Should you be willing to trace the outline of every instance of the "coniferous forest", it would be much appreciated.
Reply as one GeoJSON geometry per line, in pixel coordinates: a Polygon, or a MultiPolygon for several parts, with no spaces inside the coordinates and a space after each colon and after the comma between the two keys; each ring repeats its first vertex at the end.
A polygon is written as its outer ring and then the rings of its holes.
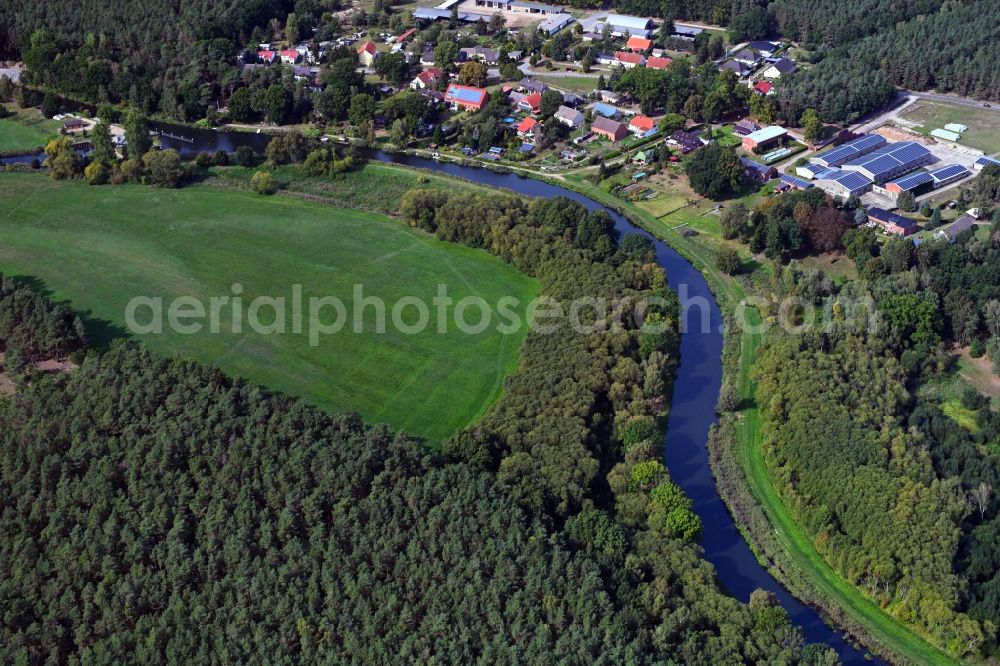
{"type": "MultiPolygon", "coordinates": [[[[641,236],[615,237],[606,213],[589,213],[566,199],[528,202],[504,194],[466,196],[415,189],[402,201],[403,218],[443,238],[489,250],[539,279],[543,293],[558,301],[585,294],[661,294],[666,305],[638,323],[583,337],[566,328],[527,337],[519,368],[508,378],[503,397],[482,421],[435,450],[383,426],[369,428],[353,415],[332,415],[190,362],[160,358],[130,343],[89,351],[80,368],[65,374],[19,373],[16,393],[0,401],[0,553],[6,574],[0,581],[3,614],[0,661],[7,663],[82,661],[276,661],[499,663],[836,663],[836,656],[824,646],[806,645],[782,608],[763,592],[744,605],[724,594],[695,542],[702,525],[660,461],[663,416],[677,352],[675,301],[641,236]]],[[[4,319],[2,350],[14,339],[24,348],[71,349],[81,342],[70,327],[53,339],[48,313],[62,310],[37,297],[4,319]]]]}

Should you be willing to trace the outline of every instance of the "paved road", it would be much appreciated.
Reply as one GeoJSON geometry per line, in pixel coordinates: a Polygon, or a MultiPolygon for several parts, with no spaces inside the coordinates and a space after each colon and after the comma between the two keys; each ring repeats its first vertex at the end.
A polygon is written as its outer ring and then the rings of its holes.
{"type": "Polygon", "coordinates": [[[1000,113],[1000,104],[993,102],[985,102],[992,105],[989,107],[983,107],[983,101],[953,95],[923,92],[908,92],[907,94],[915,98],[948,103],[963,106],[976,107],[988,112],[1000,113]]]}

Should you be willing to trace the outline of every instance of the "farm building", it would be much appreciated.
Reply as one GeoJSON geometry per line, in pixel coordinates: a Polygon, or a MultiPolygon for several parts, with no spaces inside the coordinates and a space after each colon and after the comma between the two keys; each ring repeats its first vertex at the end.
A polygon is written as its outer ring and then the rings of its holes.
{"type": "Polygon", "coordinates": [[[783,174],[779,176],[780,183],[779,188],[788,189],[802,190],[810,188],[814,186],[811,182],[787,174],[783,174]]]}
{"type": "Polygon", "coordinates": [[[935,159],[933,154],[918,142],[904,141],[886,145],[866,155],[844,163],[841,168],[848,171],[854,171],[877,183],[881,184],[928,164],[935,159]]]}
{"type": "Polygon", "coordinates": [[[450,84],[446,91],[444,101],[449,104],[455,109],[461,108],[467,110],[478,111],[484,107],[489,98],[488,90],[455,84],[450,84]]]}
{"type": "Polygon", "coordinates": [[[771,125],[751,133],[743,137],[742,142],[743,149],[750,152],[756,148],[763,148],[772,145],[787,135],[787,131],[783,127],[775,125],[771,125]]]}
{"type": "Polygon", "coordinates": [[[805,165],[797,167],[795,171],[797,176],[811,180],[815,178],[820,174],[828,170],[830,168],[813,162],[805,165]]]}
{"type": "Polygon", "coordinates": [[[886,145],[886,139],[880,135],[872,134],[859,137],[812,158],[811,162],[826,168],[838,167],[849,161],[863,156],[886,145]]]}
{"type": "Polygon", "coordinates": [[[538,26],[538,29],[550,36],[554,35],[575,21],[572,15],[564,13],[558,13],[550,16],[538,26]]]}
{"type": "Polygon", "coordinates": [[[975,227],[976,222],[975,218],[970,215],[963,215],[947,227],[940,230],[935,234],[935,238],[942,240],[946,240],[953,243],[961,233],[975,227]]]}
{"type": "Polygon", "coordinates": [[[918,228],[915,222],[901,215],[875,207],[867,209],[868,220],[876,223],[889,233],[905,237],[911,235],[916,232],[918,228]]]}
{"type": "Polygon", "coordinates": [[[557,121],[571,128],[577,128],[583,125],[585,117],[583,113],[575,109],[565,106],[560,106],[554,116],[557,121]]]}
{"type": "Polygon", "coordinates": [[[897,198],[902,194],[908,192],[916,196],[932,189],[933,183],[933,179],[929,173],[925,171],[917,171],[891,181],[882,186],[876,185],[873,189],[877,192],[892,197],[897,198]]]}
{"type": "Polygon", "coordinates": [[[1000,159],[994,157],[984,156],[977,159],[973,165],[973,169],[979,171],[989,165],[1000,166],[1000,159]]]}
{"type": "Polygon", "coordinates": [[[966,168],[960,165],[954,164],[937,168],[930,171],[929,174],[933,179],[933,187],[936,189],[952,183],[962,179],[971,174],[966,168]]]}
{"type": "Polygon", "coordinates": [[[673,31],[675,36],[686,41],[692,41],[705,30],[699,27],[684,25],[679,25],[675,23],[673,31]]]}
{"type": "Polygon", "coordinates": [[[930,135],[936,138],[951,142],[958,142],[961,137],[959,133],[940,128],[931,129],[930,135]]]}
{"type": "Polygon", "coordinates": [[[852,196],[859,196],[869,191],[872,187],[873,181],[860,173],[852,171],[845,171],[834,167],[816,175],[816,185],[831,195],[847,200],[852,196]]]}
{"type": "Polygon", "coordinates": [[[593,133],[607,138],[613,142],[619,141],[625,138],[628,133],[624,124],[604,117],[599,117],[594,120],[591,127],[593,133]]]}
{"type": "Polygon", "coordinates": [[[653,34],[653,23],[651,19],[642,17],[614,14],[610,14],[602,21],[611,27],[611,36],[620,37],[627,35],[648,38],[653,34]]]}
{"type": "Polygon", "coordinates": [[[740,157],[740,160],[744,167],[746,176],[750,179],[758,182],[765,183],[774,177],[776,171],[773,167],[762,164],[746,157],[740,157]]]}
{"type": "Polygon", "coordinates": [[[519,13],[539,14],[544,15],[561,13],[562,9],[558,7],[542,3],[530,2],[523,0],[476,0],[475,5],[478,7],[483,7],[519,13]]]}

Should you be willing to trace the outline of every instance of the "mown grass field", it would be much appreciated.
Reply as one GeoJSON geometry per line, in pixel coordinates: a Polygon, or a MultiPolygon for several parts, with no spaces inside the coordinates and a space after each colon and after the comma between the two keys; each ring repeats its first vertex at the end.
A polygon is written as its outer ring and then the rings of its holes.
{"type": "MultiPolygon", "coordinates": [[[[127,302],[137,296],[163,297],[165,307],[176,296],[189,295],[203,300],[232,295],[232,284],[241,283],[244,309],[258,296],[285,297],[290,310],[293,285],[301,283],[304,303],[312,296],[336,296],[345,302],[349,321],[342,332],[323,337],[315,348],[309,344],[307,312],[302,334],[262,334],[250,331],[245,313],[243,334],[232,333],[232,308],[222,308],[220,333],[201,332],[135,336],[160,353],[196,359],[268,387],[299,396],[329,410],[356,410],[370,423],[385,422],[436,442],[476,419],[500,395],[503,375],[515,368],[525,328],[504,337],[491,326],[478,335],[461,334],[451,322],[446,333],[438,334],[432,299],[442,283],[455,300],[477,295],[492,304],[505,295],[520,298],[519,315],[537,292],[537,283],[485,252],[443,242],[381,215],[278,196],[266,198],[246,192],[195,186],[173,191],[133,186],[90,187],[79,182],[56,182],[37,174],[0,174],[0,269],[8,275],[32,276],[57,299],[87,313],[91,333],[102,341],[121,333],[127,302]],[[405,295],[419,297],[431,308],[431,326],[422,334],[406,335],[391,325],[391,306],[405,295]],[[374,333],[376,314],[371,306],[364,311],[364,334],[352,333],[353,287],[362,284],[365,296],[379,296],[388,304],[386,333],[374,333]]],[[[264,307],[259,318],[265,323],[273,322],[272,309],[264,307]]],[[[409,324],[417,317],[411,308],[402,317],[409,324]]],[[[322,319],[331,322],[337,315],[327,308],[322,319]]]]}
{"type": "Polygon", "coordinates": [[[36,109],[20,109],[14,105],[5,105],[14,115],[0,120],[0,153],[19,151],[24,151],[43,146],[51,139],[56,137],[61,126],[59,122],[44,118],[36,109]]]}
{"type": "Polygon", "coordinates": [[[918,124],[913,128],[923,134],[929,134],[934,128],[942,128],[949,123],[965,124],[969,129],[961,135],[960,145],[967,145],[984,151],[988,154],[992,154],[1000,150],[1000,114],[995,110],[920,100],[900,114],[903,119],[918,124]]]}

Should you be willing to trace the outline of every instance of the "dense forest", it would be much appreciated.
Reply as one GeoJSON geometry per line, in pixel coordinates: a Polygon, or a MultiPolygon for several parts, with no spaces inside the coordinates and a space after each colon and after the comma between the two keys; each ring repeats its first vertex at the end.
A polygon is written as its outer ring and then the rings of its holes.
{"type": "Polygon", "coordinates": [[[856,264],[862,280],[840,286],[813,270],[778,267],[767,289],[780,298],[793,296],[822,313],[823,329],[772,337],[754,367],[763,422],[764,456],[778,489],[828,562],[896,617],[914,626],[932,642],[957,656],[994,654],[1000,622],[1000,506],[995,498],[1000,482],[1000,416],[989,407],[989,400],[970,387],[947,406],[932,388],[952,373],[953,345],[970,348],[972,357],[986,355],[1000,367],[1000,170],[990,166],[980,174],[963,201],[978,206],[990,225],[989,239],[980,241],[970,229],[952,243],[940,239],[916,246],[906,238],[879,244],[871,228],[849,229],[841,237],[845,252],[856,264]]]}
{"type": "Polygon", "coordinates": [[[127,100],[134,107],[150,111],[163,107],[169,114],[178,105],[202,111],[218,92],[218,85],[239,78],[235,56],[255,37],[262,38],[273,33],[272,19],[279,18],[283,25],[287,15],[301,5],[303,21],[319,10],[318,3],[305,0],[295,3],[284,0],[264,0],[245,2],[221,0],[193,3],[132,2],[124,3],[107,0],[83,3],[61,2],[32,3],[20,0],[0,6],[0,52],[20,53],[29,69],[29,82],[81,97],[91,102],[127,100]]]}
{"type": "Polygon", "coordinates": [[[815,108],[826,122],[851,122],[891,101],[895,96],[893,85],[916,90],[931,89],[984,99],[1000,99],[1000,75],[996,63],[1000,57],[1000,22],[984,19],[996,14],[996,5],[992,0],[981,0],[965,4],[922,0],[891,4],[879,0],[857,3],[820,3],[783,0],[768,5],[777,34],[800,41],[814,50],[815,65],[780,79],[776,91],[781,114],[788,122],[796,122],[807,107],[815,108]]]}
{"type": "MultiPolygon", "coordinates": [[[[702,526],[661,462],[660,426],[676,356],[676,301],[642,236],[615,237],[608,216],[563,199],[527,202],[504,194],[468,196],[414,189],[401,202],[404,219],[443,238],[490,250],[539,279],[544,294],[559,304],[577,296],[660,296],[664,301],[639,322],[626,307],[621,326],[600,330],[616,313],[580,313],[596,332],[581,336],[562,317],[550,333],[529,332],[518,369],[508,378],[503,397],[481,422],[435,451],[383,427],[369,428],[352,415],[326,415],[307,405],[183,360],[159,358],[130,343],[88,354],[80,369],[63,375],[31,376],[0,404],[0,553],[8,573],[0,582],[3,663],[81,661],[279,661],[320,659],[333,662],[708,663],[835,664],[837,656],[824,646],[806,645],[782,608],[761,591],[746,606],[721,593],[695,542],[702,526]]],[[[17,317],[3,335],[22,340],[44,339],[48,324],[39,317],[17,317]]]]}

